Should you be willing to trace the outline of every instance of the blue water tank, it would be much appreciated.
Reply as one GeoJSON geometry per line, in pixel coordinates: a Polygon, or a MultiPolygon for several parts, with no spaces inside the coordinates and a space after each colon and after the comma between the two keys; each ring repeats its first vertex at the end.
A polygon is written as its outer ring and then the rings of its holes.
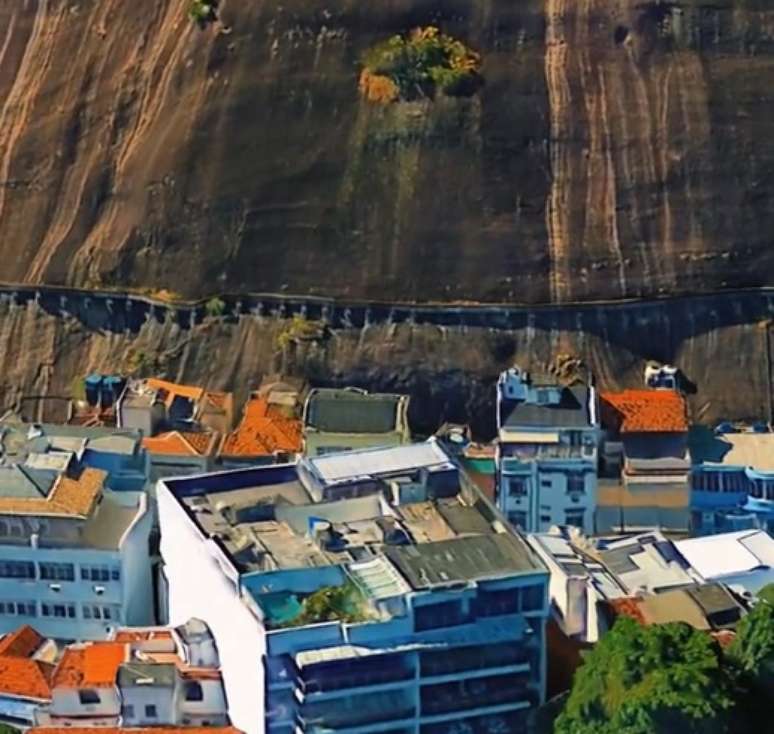
{"type": "Polygon", "coordinates": [[[123,389],[127,379],[117,375],[106,376],[103,380],[101,399],[102,406],[105,408],[112,406],[117,400],[123,389]]]}
{"type": "Polygon", "coordinates": [[[101,388],[103,377],[99,374],[91,374],[84,379],[86,399],[91,406],[96,406],[99,401],[101,388]]]}

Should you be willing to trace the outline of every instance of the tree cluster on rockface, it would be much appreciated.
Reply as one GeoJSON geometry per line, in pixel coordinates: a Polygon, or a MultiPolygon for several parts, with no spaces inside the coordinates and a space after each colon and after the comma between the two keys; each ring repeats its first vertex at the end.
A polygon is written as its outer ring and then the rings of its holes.
{"type": "Polygon", "coordinates": [[[460,41],[440,32],[437,27],[416,28],[406,35],[395,35],[367,51],[363,59],[363,68],[359,83],[360,92],[369,101],[385,104],[396,101],[408,101],[420,99],[433,99],[440,93],[450,96],[469,96],[479,88],[482,82],[480,74],[481,57],[460,41]]]}
{"type": "Polygon", "coordinates": [[[774,692],[774,589],[774,585],[759,596],[760,600],[738,625],[734,641],[725,650],[709,635],[682,623],[646,626],[626,617],[619,618],[613,627],[587,655],[576,673],[572,690],[564,708],[555,723],[554,734],[738,734],[772,731],[771,716],[767,709],[769,698],[774,692]]]}

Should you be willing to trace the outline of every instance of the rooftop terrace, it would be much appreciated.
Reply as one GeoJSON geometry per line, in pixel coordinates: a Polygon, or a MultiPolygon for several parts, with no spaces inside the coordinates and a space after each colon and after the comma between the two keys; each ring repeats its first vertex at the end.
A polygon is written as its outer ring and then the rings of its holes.
{"type": "Polygon", "coordinates": [[[542,566],[523,539],[509,531],[496,511],[435,442],[382,450],[372,450],[303,461],[300,465],[274,466],[168,481],[168,485],[206,536],[216,537],[242,576],[244,587],[254,596],[270,621],[282,626],[295,619],[304,619],[305,601],[321,591],[331,598],[316,598],[315,604],[349,609],[344,616],[360,618],[369,603],[419,590],[541,570],[542,566]],[[374,483],[374,477],[443,465],[445,472],[442,494],[435,494],[432,484],[415,481],[408,501],[385,484],[374,483]],[[363,485],[353,484],[353,494],[347,498],[316,502],[306,484],[321,478],[334,483],[362,476],[363,485]],[[449,470],[455,484],[450,493],[449,470]],[[358,594],[343,593],[347,588],[356,589],[358,594]]]}
{"type": "Polygon", "coordinates": [[[394,394],[370,394],[359,390],[343,389],[315,389],[309,396],[305,414],[305,425],[320,431],[339,433],[388,433],[397,429],[399,405],[407,399],[403,396],[394,394]]]}

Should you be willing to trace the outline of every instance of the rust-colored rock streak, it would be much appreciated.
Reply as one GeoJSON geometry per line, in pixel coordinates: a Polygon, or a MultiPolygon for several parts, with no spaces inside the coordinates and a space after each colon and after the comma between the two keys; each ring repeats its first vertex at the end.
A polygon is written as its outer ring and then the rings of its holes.
{"type": "Polygon", "coordinates": [[[683,10],[670,4],[634,3],[629,0],[546,0],[546,77],[551,113],[550,157],[552,180],[546,211],[551,268],[550,281],[552,299],[557,302],[593,296],[593,270],[607,272],[610,295],[636,295],[645,283],[658,283],[658,293],[680,291],[680,270],[690,275],[693,262],[704,254],[715,235],[705,227],[705,205],[712,198],[711,177],[703,174],[712,164],[712,146],[707,82],[699,53],[686,46],[682,25],[683,10]],[[628,283],[628,272],[640,270],[641,284],[628,283]]]}
{"type": "Polygon", "coordinates": [[[7,0],[0,2],[0,280],[166,289],[197,297],[220,291],[277,291],[389,300],[565,301],[704,291],[769,283],[774,272],[774,95],[774,8],[759,0],[395,0],[391,2],[221,0],[218,22],[200,30],[186,17],[189,0],[7,0]],[[484,85],[474,97],[379,106],[363,101],[357,89],[361,54],[386,35],[433,23],[482,54],[484,85]]]}

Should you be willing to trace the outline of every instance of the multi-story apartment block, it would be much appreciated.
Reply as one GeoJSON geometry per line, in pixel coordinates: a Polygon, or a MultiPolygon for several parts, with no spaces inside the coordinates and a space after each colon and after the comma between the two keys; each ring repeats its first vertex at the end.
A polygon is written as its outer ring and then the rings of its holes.
{"type": "Polygon", "coordinates": [[[0,466],[0,632],[8,632],[27,622],[47,637],[66,640],[103,638],[116,624],[148,624],[153,610],[148,543],[151,518],[145,493],[115,493],[104,489],[105,471],[80,466],[72,452],[50,452],[46,454],[30,454],[24,463],[0,466]]]}
{"type": "Polygon", "coordinates": [[[208,624],[216,638],[233,723],[249,733],[442,734],[458,731],[485,732],[525,732],[527,714],[544,699],[547,572],[527,543],[465,477],[435,440],[421,444],[338,454],[303,460],[297,465],[269,466],[160,481],[157,492],[171,620],[197,616],[208,624]]]}
{"type": "Polygon", "coordinates": [[[573,525],[591,533],[593,529],[597,487],[597,452],[599,425],[596,389],[590,384],[564,386],[551,379],[536,378],[516,366],[501,374],[497,386],[497,408],[498,446],[496,456],[499,507],[512,524],[531,532],[544,532],[554,525],[573,525]]]}

